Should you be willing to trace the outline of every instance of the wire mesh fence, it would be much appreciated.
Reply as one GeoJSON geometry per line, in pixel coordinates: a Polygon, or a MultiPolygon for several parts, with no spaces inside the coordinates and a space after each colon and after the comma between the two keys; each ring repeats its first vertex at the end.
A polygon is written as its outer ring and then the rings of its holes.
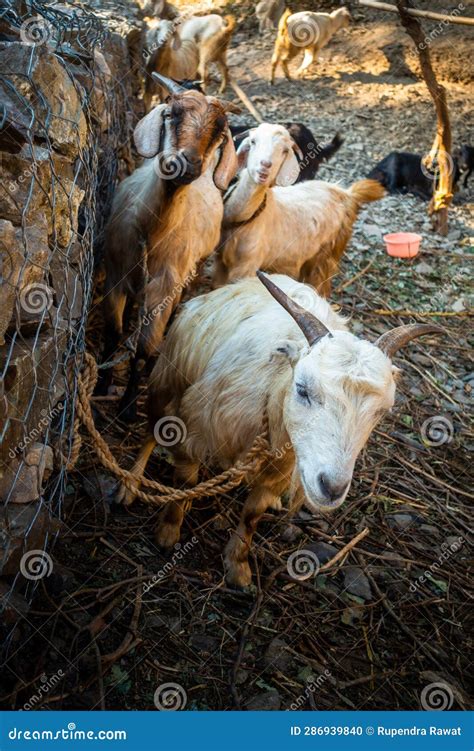
{"type": "Polygon", "coordinates": [[[96,13],[69,3],[53,4],[30,0],[4,0],[0,5],[0,169],[2,180],[0,199],[0,570],[0,595],[4,613],[13,608],[4,643],[6,651],[16,617],[13,590],[19,591],[28,602],[38,581],[50,564],[48,546],[60,528],[61,508],[67,489],[67,469],[73,448],[75,396],[85,343],[85,326],[91,302],[94,263],[101,253],[102,233],[119,167],[128,139],[129,124],[125,115],[129,84],[125,76],[113,75],[107,61],[115,41],[96,13]]]}

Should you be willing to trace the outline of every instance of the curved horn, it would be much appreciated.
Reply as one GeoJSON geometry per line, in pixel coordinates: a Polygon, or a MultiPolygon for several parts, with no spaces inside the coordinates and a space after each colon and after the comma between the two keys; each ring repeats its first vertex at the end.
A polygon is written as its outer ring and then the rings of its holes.
{"type": "Polygon", "coordinates": [[[304,334],[310,346],[314,346],[320,339],[327,335],[333,337],[328,328],[318,319],[297,303],[292,300],[283,290],[273,283],[267,275],[258,269],[257,276],[271,294],[293,318],[304,334]]]}
{"type": "Polygon", "coordinates": [[[434,324],[424,324],[416,323],[397,327],[383,334],[375,341],[375,345],[381,349],[390,359],[399,349],[412,340],[426,334],[443,334],[444,332],[442,328],[434,324]]]}
{"type": "Polygon", "coordinates": [[[170,94],[180,94],[186,92],[186,89],[177,83],[173,80],[153,71],[151,74],[155,81],[165,88],[170,94]]]}

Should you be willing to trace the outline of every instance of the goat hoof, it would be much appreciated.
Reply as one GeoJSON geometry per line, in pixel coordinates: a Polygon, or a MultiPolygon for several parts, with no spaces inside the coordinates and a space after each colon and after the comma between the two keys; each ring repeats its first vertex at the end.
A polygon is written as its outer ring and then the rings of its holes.
{"type": "Polygon", "coordinates": [[[238,562],[234,560],[226,559],[225,563],[226,569],[226,581],[232,585],[241,588],[248,587],[252,581],[252,573],[249,565],[247,561],[238,562]]]}
{"type": "Polygon", "coordinates": [[[118,490],[115,496],[115,503],[125,506],[128,506],[132,504],[135,498],[135,494],[124,485],[121,485],[118,490]]]}
{"type": "Polygon", "coordinates": [[[155,539],[158,546],[167,549],[171,548],[179,542],[180,536],[180,527],[174,524],[163,522],[156,527],[155,532],[155,539]]]}

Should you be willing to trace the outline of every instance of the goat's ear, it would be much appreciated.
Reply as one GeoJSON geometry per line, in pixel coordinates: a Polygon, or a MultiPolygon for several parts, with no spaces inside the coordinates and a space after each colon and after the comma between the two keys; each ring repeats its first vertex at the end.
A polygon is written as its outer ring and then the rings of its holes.
{"type": "Polygon", "coordinates": [[[154,157],[161,149],[161,144],[160,142],[163,123],[163,115],[167,105],[162,104],[151,110],[137,125],[134,131],[133,137],[138,153],[142,156],[148,158],[154,157]]]}
{"type": "Polygon", "coordinates": [[[236,173],[238,168],[238,159],[230,130],[227,127],[226,136],[226,140],[223,142],[221,150],[221,155],[217,166],[214,172],[214,182],[217,187],[222,190],[226,190],[230,182],[236,173]]]}
{"type": "Polygon", "coordinates": [[[239,171],[243,169],[247,166],[247,161],[250,148],[250,137],[247,136],[241,143],[238,148],[237,152],[238,166],[239,171]]]}
{"type": "Polygon", "coordinates": [[[301,347],[298,346],[296,342],[289,340],[281,341],[276,348],[271,354],[270,359],[271,361],[280,358],[285,360],[289,360],[289,361],[293,367],[300,358],[301,352],[301,347]]]}
{"type": "Polygon", "coordinates": [[[298,177],[299,171],[299,166],[294,151],[290,150],[286,156],[280,168],[275,181],[277,186],[288,186],[295,183],[298,177]]]}
{"type": "Polygon", "coordinates": [[[182,41],[177,31],[175,31],[172,36],[171,44],[171,48],[175,51],[177,51],[181,48],[182,44],[182,41]]]}

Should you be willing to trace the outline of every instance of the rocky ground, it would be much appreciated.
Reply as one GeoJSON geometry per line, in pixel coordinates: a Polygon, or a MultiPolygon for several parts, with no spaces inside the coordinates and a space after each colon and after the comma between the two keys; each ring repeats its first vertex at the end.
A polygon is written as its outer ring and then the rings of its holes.
{"type": "MultiPolygon", "coordinates": [[[[468,322],[473,179],[470,188],[455,195],[446,239],[431,232],[425,203],[411,196],[389,196],[362,211],[334,286],[333,302],[352,318],[352,329],[371,338],[395,324],[416,320],[436,320],[446,331],[443,340],[414,344],[396,359],[403,372],[396,408],[376,432],[359,461],[348,503],[332,517],[318,518],[302,510],[295,518],[269,512],[256,535],[252,566],[257,576],[248,591],[230,590],[222,579],[222,552],[246,489],[196,506],[183,527],[182,548],[163,556],[152,540],[155,512],[139,503],[126,512],[111,505],[113,481],[99,468],[91,447],[86,444],[83,458],[69,485],[65,534],[54,548],[54,573],[46,582],[35,614],[39,631],[24,634],[12,667],[32,684],[9,700],[20,707],[34,690],[42,672],[49,676],[62,668],[65,677],[44,702],[54,708],[155,709],[160,686],[173,682],[187,709],[427,709],[431,684],[442,683],[447,708],[467,708],[468,640],[467,616],[470,479],[467,452],[473,441],[467,414],[474,381],[468,349],[468,322]],[[423,235],[421,254],[409,262],[386,256],[382,235],[401,229],[423,235]],[[322,570],[301,582],[288,574],[287,557],[298,548],[318,557],[322,570]],[[366,535],[353,550],[334,558],[361,532],[366,535]],[[161,580],[154,587],[142,588],[158,571],[161,580]],[[30,652],[40,656],[32,669],[30,652]]],[[[321,178],[347,184],[366,175],[375,162],[394,149],[427,153],[436,128],[433,106],[423,83],[395,73],[377,41],[401,39],[394,20],[362,15],[355,28],[342,32],[326,50],[308,81],[267,83],[273,37],[257,38],[248,2],[230,4],[242,22],[229,55],[231,71],[266,119],[304,121],[322,142],[339,130],[345,141],[335,158],[321,170],[321,178]]],[[[473,94],[465,80],[462,47],[450,47],[443,58],[455,143],[473,142],[469,119],[473,94]]],[[[95,403],[97,423],[123,465],[130,466],[140,441],[138,433],[126,431],[115,421],[114,399],[95,403]]],[[[151,462],[150,475],[170,483],[172,469],[163,453],[151,462]]],[[[92,309],[89,340],[96,346],[101,314],[92,309]]],[[[124,6],[116,3],[109,12],[117,15],[124,6]]]]}

